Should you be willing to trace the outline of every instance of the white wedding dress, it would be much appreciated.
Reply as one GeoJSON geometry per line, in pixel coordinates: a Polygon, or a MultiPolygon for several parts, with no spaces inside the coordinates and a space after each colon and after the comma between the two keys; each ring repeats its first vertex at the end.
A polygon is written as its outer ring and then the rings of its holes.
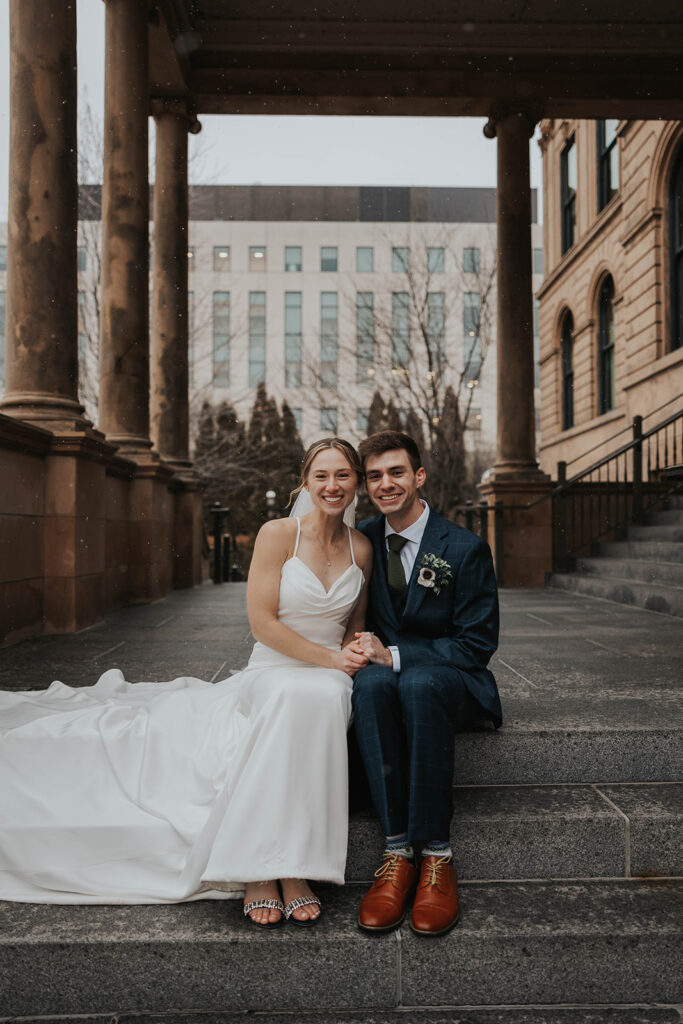
{"type": "MultiPolygon", "coordinates": [[[[287,657],[256,642],[246,670],[213,685],[187,676],[165,683],[127,683],[118,669],[108,670],[92,688],[71,688],[56,680],[46,691],[0,692],[0,899],[45,903],[160,903],[239,896],[246,882],[294,876],[343,883],[347,841],[347,766],[346,731],[350,715],[351,678],[341,671],[325,669],[287,657]]],[[[347,621],[363,587],[363,573],[356,563],[349,531],[352,562],[327,592],[313,571],[297,557],[300,523],[295,554],[282,567],[278,618],[296,632],[327,648],[340,648],[347,621]]]]}

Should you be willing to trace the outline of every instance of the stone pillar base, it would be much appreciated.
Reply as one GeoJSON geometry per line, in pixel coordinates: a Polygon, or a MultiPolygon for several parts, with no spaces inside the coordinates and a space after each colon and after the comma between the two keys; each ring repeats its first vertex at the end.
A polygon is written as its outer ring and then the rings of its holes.
{"type": "Polygon", "coordinates": [[[151,458],[143,462],[136,462],[135,474],[130,486],[129,551],[128,573],[129,601],[133,603],[146,603],[161,599],[173,587],[173,563],[172,552],[174,525],[174,497],[169,487],[173,476],[173,470],[161,462],[151,458]]]}
{"type": "MultiPolygon", "coordinates": [[[[549,477],[539,473],[538,477],[525,480],[521,478],[502,479],[497,476],[478,486],[483,500],[491,506],[500,500],[506,506],[514,506],[504,510],[502,534],[503,586],[544,586],[546,574],[552,570],[552,502],[550,498],[528,507],[535,499],[549,494],[553,486],[549,477]]],[[[495,564],[499,566],[501,553],[496,551],[495,530],[492,546],[495,564]]]]}
{"type": "Polygon", "coordinates": [[[0,412],[6,415],[48,430],[59,432],[73,431],[83,432],[92,428],[92,424],[86,417],[84,407],[76,401],[67,398],[39,393],[16,392],[5,394],[0,405],[0,412]]]}
{"type": "Polygon", "coordinates": [[[173,542],[173,588],[188,588],[202,584],[202,512],[201,491],[197,482],[179,477],[175,487],[175,512],[173,542]]]}
{"type": "Polygon", "coordinates": [[[95,431],[54,434],[45,461],[43,632],[48,633],[69,633],[91,626],[103,618],[105,610],[104,590],[105,580],[105,464],[115,450],[95,431]]]}

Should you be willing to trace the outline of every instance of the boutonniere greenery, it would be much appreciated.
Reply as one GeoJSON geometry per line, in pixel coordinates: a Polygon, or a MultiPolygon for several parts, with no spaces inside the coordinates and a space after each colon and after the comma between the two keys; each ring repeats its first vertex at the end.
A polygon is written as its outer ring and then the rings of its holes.
{"type": "Polygon", "coordinates": [[[438,595],[442,588],[446,587],[452,578],[452,570],[449,563],[431,553],[425,553],[422,557],[416,585],[432,590],[434,594],[438,595]]]}

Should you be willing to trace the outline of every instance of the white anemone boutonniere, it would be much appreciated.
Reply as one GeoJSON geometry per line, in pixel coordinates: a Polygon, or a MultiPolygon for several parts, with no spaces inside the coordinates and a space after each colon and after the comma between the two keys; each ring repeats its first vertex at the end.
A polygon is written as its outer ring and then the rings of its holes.
{"type": "Polygon", "coordinates": [[[431,589],[434,594],[438,595],[443,587],[447,586],[452,578],[452,570],[450,564],[443,559],[437,557],[431,553],[427,553],[422,556],[419,573],[417,580],[417,584],[427,589],[431,589]]]}

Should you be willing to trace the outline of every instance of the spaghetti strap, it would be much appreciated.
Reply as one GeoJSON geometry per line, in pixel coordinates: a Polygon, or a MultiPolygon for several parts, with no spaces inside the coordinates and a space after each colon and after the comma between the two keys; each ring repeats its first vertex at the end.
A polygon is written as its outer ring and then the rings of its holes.
{"type": "Polygon", "coordinates": [[[300,523],[300,518],[295,516],[297,524],[297,535],[295,547],[294,552],[292,557],[297,557],[297,553],[300,539],[301,528],[300,523]]]}
{"type": "Polygon", "coordinates": [[[347,525],[348,535],[349,533],[349,539],[350,549],[352,560],[353,565],[355,566],[357,565],[354,552],[352,537],[352,532],[351,527],[347,525]]]}

